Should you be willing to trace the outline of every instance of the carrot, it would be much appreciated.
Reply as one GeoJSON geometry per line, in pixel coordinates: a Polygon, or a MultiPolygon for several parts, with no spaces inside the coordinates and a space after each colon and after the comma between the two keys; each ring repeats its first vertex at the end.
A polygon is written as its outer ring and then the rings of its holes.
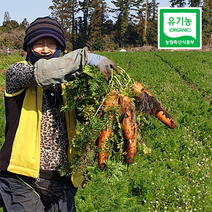
{"type": "Polygon", "coordinates": [[[176,127],[176,122],[171,118],[167,118],[163,111],[159,111],[156,115],[157,118],[170,128],[173,129],[176,127]]]}
{"type": "Polygon", "coordinates": [[[119,99],[119,104],[121,105],[120,110],[122,116],[128,109],[129,111],[131,107],[130,103],[131,105],[131,101],[129,97],[128,96],[124,96],[119,99]]]}
{"type": "Polygon", "coordinates": [[[145,88],[140,82],[136,81],[134,85],[132,87],[132,91],[138,93],[140,97],[135,98],[139,101],[141,101],[142,97],[142,92],[145,92],[147,95],[146,101],[148,101],[148,104],[153,106],[152,107],[150,113],[151,114],[158,118],[158,119],[168,127],[172,129],[173,129],[177,126],[175,121],[173,119],[154,96],[146,89],[145,88]]]}
{"type": "Polygon", "coordinates": [[[152,96],[152,95],[140,82],[136,81],[132,88],[132,92],[133,91],[139,94],[140,96],[142,93],[142,91],[146,93],[147,95],[152,96]]]}
{"type": "Polygon", "coordinates": [[[137,131],[137,127],[134,110],[132,109],[131,105],[131,101],[129,97],[128,96],[124,96],[120,99],[121,109],[121,120],[123,124],[123,132],[125,140],[126,150],[127,153],[125,157],[125,161],[129,164],[133,162],[135,154],[136,154],[136,145],[137,131]]]}
{"type": "MultiPolygon", "coordinates": [[[[107,159],[108,149],[108,145],[107,143],[110,138],[110,137],[112,133],[112,128],[109,123],[106,128],[107,129],[102,129],[99,136],[98,141],[98,151],[99,149],[98,156],[98,165],[100,169],[101,170],[103,170],[105,168],[105,164],[107,159]]],[[[104,104],[104,109],[105,111],[109,109],[111,108],[109,107],[113,107],[117,106],[117,100],[118,96],[114,91],[110,91],[112,92],[107,96],[105,101],[104,104]]],[[[113,119],[113,113],[109,114],[109,120],[112,121],[113,119]]]]}
{"type": "Polygon", "coordinates": [[[126,148],[127,154],[125,156],[125,160],[127,164],[129,164],[133,162],[137,149],[136,150],[137,146],[137,125],[135,122],[134,131],[134,135],[132,139],[127,139],[126,142],[126,148]]]}
{"type": "Polygon", "coordinates": [[[132,112],[129,110],[125,112],[126,116],[123,120],[123,127],[124,135],[126,139],[132,139],[134,135],[134,132],[132,124],[132,112]]]}
{"type": "Polygon", "coordinates": [[[160,105],[160,109],[161,110],[157,111],[153,108],[153,110],[152,111],[154,116],[156,117],[163,123],[170,128],[173,129],[177,126],[176,123],[171,116],[167,113],[165,109],[160,105]]]}
{"type": "Polygon", "coordinates": [[[110,129],[109,127],[105,130],[101,130],[100,135],[98,139],[98,150],[99,148],[98,157],[98,165],[100,170],[103,170],[105,168],[105,164],[107,159],[108,150],[108,146],[107,142],[109,139],[112,133],[111,127],[110,129]]]}
{"type": "Polygon", "coordinates": [[[126,139],[132,139],[134,134],[133,129],[131,126],[132,116],[131,107],[131,103],[130,103],[131,101],[129,97],[127,96],[123,96],[121,99],[121,103],[120,101],[121,107],[121,113],[123,125],[123,129],[124,133],[126,139]]]}

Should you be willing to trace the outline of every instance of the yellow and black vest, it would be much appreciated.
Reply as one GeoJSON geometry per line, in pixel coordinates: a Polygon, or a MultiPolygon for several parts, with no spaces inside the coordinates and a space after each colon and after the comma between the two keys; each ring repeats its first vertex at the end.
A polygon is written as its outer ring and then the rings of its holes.
{"type": "MultiPolygon", "coordinates": [[[[10,172],[34,178],[38,178],[40,169],[40,133],[42,110],[42,102],[43,90],[39,86],[35,86],[20,90],[16,93],[12,94],[7,94],[5,91],[5,106],[6,118],[5,137],[5,141],[0,152],[0,170],[6,170],[10,172]]],[[[67,130],[68,134],[69,146],[68,151],[68,155],[69,161],[74,153],[71,142],[73,138],[76,134],[76,118],[74,110],[70,110],[65,112],[67,130]]],[[[81,173],[72,173],[72,182],[75,187],[79,187],[82,181],[82,177],[81,173]]],[[[63,90],[64,85],[62,85],[63,90]]]]}

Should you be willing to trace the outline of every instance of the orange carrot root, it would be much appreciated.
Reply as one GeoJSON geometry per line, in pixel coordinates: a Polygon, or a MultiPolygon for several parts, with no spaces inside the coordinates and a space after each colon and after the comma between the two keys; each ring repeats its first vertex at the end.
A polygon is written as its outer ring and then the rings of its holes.
{"type": "Polygon", "coordinates": [[[121,114],[123,121],[123,127],[124,135],[126,139],[132,139],[134,134],[132,125],[132,121],[134,121],[131,119],[135,117],[132,117],[131,102],[130,98],[128,96],[124,96],[120,99],[121,109],[121,114]]]}
{"type": "Polygon", "coordinates": [[[126,142],[126,149],[127,153],[125,157],[125,159],[126,163],[130,164],[133,163],[134,159],[137,149],[137,124],[135,124],[134,129],[134,135],[132,139],[127,139],[126,142]]]}
{"type": "Polygon", "coordinates": [[[145,88],[140,82],[136,81],[132,88],[132,91],[138,93],[140,97],[142,95],[142,91],[146,93],[148,97],[148,101],[152,104],[153,104],[153,107],[151,111],[150,110],[150,114],[154,115],[156,117],[163,123],[170,128],[173,129],[177,126],[175,121],[173,119],[154,96],[146,89],[145,88]]]}
{"type": "Polygon", "coordinates": [[[162,122],[167,126],[172,129],[173,129],[177,126],[175,120],[174,122],[173,118],[170,117],[169,119],[164,112],[165,111],[159,111],[155,116],[162,122]]]}
{"type": "Polygon", "coordinates": [[[138,93],[140,96],[142,93],[142,91],[149,95],[149,96],[153,96],[152,95],[140,82],[136,81],[132,88],[132,91],[138,93]]]}
{"type": "Polygon", "coordinates": [[[108,94],[104,103],[104,107],[106,108],[110,107],[114,107],[118,105],[117,104],[118,95],[115,91],[111,91],[109,95],[108,94]]]}
{"type": "Polygon", "coordinates": [[[99,149],[98,156],[98,165],[100,170],[103,170],[105,168],[105,164],[107,159],[108,150],[108,146],[107,142],[110,137],[112,133],[112,130],[111,129],[107,129],[105,130],[101,130],[101,131],[98,141],[98,151],[99,149]]]}
{"type": "Polygon", "coordinates": [[[130,110],[131,106],[130,103],[131,101],[129,97],[127,96],[123,96],[120,100],[120,102],[119,102],[121,106],[121,113],[123,113],[127,110],[130,110]]]}
{"type": "MultiPolygon", "coordinates": [[[[108,124],[106,129],[102,130],[101,131],[98,140],[98,151],[99,149],[98,156],[98,165],[100,170],[102,170],[105,168],[106,164],[105,164],[107,160],[108,150],[108,143],[107,143],[111,136],[112,132],[112,127],[108,124]]],[[[104,104],[104,109],[105,111],[109,109],[111,107],[116,107],[118,103],[117,101],[118,97],[118,96],[116,92],[111,91],[111,93],[107,96],[105,101],[104,104]]],[[[112,113],[108,115],[110,116],[109,117],[110,121],[112,121],[114,116],[112,113]]]]}
{"type": "Polygon", "coordinates": [[[135,154],[136,154],[136,149],[137,143],[136,145],[137,139],[137,127],[135,115],[134,111],[132,107],[130,98],[128,96],[124,96],[120,99],[121,111],[121,115],[120,115],[123,125],[123,132],[125,140],[126,150],[127,154],[125,156],[125,162],[129,164],[133,162],[135,154]]]}
{"type": "Polygon", "coordinates": [[[132,124],[132,114],[130,110],[128,110],[127,112],[126,110],[125,116],[126,116],[123,120],[123,125],[124,135],[126,139],[132,139],[134,135],[134,131],[132,126],[131,128],[132,124]]]}

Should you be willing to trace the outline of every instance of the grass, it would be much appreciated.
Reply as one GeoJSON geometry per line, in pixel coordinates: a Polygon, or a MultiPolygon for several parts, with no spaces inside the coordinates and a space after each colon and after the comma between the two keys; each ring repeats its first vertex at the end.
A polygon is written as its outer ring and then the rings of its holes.
{"type": "MultiPolygon", "coordinates": [[[[138,143],[138,152],[132,165],[128,168],[120,162],[112,161],[107,165],[109,170],[101,172],[97,167],[89,167],[89,173],[86,184],[78,190],[76,197],[76,206],[78,210],[83,212],[98,211],[122,212],[123,211],[161,211],[165,212],[188,211],[212,211],[212,198],[211,194],[212,188],[211,181],[212,177],[211,166],[212,141],[211,137],[212,121],[212,85],[212,53],[195,51],[191,52],[169,52],[165,51],[147,52],[121,52],[113,53],[103,52],[100,54],[106,56],[128,72],[133,78],[141,82],[161,103],[172,116],[177,123],[177,128],[173,130],[169,129],[153,117],[147,117],[147,125],[143,130],[142,137],[138,143]],[[145,155],[141,140],[151,149],[151,154],[145,155]]],[[[0,55],[0,70],[8,68],[9,64],[14,63],[14,60],[19,61],[23,59],[20,55],[13,55],[8,57],[0,55]]],[[[1,115],[0,119],[1,129],[5,126],[3,98],[0,103],[0,107],[1,115]]],[[[0,80],[1,85],[3,85],[4,77],[2,74],[0,80]]],[[[4,133],[0,131],[1,140],[4,133]]]]}

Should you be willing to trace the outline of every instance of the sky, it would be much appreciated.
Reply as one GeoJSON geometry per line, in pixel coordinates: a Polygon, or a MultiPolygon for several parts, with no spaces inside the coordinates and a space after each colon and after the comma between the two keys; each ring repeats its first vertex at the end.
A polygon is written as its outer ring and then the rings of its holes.
{"type": "MultiPolygon", "coordinates": [[[[0,26],[2,25],[4,18],[4,13],[8,11],[10,15],[11,19],[17,21],[19,24],[26,18],[29,23],[33,21],[38,17],[48,16],[51,15],[51,10],[48,10],[49,6],[52,6],[52,0],[0,0],[0,26]]],[[[171,0],[159,0],[156,2],[160,3],[159,7],[170,7],[170,3],[168,2],[171,0]]],[[[112,6],[107,2],[111,2],[111,0],[106,0],[108,6],[112,6]]]]}

